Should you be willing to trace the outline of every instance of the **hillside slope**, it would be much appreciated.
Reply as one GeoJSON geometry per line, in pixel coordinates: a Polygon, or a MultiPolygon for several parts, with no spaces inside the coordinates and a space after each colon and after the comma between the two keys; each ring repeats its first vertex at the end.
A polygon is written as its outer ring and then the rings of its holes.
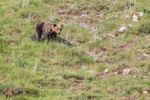
{"type": "Polygon", "coordinates": [[[150,5],[149,0],[1,0],[0,3],[0,100],[4,100],[10,98],[13,100],[111,100],[150,100],[150,30],[150,5]],[[46,42],[38,42],[30,40],[30,36],[35,33],[35,26],[37,22],[42,20],[49,21],[53,23],[64,22],[64,28],[62,31],[61,37],[74,45],[72,46],[68,46],[65,41],[61,43],[56,41],[46,42]],[[125,26],[125,30],[119,33],[119,29],[125,26]],[[138,17],[137,23],[133,17],[133,16],[138,17]]]}

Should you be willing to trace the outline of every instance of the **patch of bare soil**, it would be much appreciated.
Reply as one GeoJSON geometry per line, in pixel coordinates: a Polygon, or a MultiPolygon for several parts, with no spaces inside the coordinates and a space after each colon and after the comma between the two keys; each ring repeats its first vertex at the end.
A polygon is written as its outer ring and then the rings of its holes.
{"type": "Polygon", "coordinates": [[[74,9],[72,4],[65,4],[67,5],[60,6],[59,11],[58,9],[58,13],[60,17],[61,20],[62,18],[64,23],[65,22],[77,23],[82,27],[87,29],[88,30],[92,31],[96,29],[95,25],[99,22],[100,19],[105,18],[105,16],[104,18],[105,14],[101,12],[93,14],[94,13],[89,10],[85,8],[86,9],[82,9],[76,10],[75,7],[74,9]]]}
{"type": "Polygon", "coordinates": [[[108,93],[112,94],[116,94],[120,93],[120,90],[116,88],[110,88],[112,89],[108,89],[108,93]]]}
{"type": "Polygon", "coordinates": [[[137,91],[139,92],[138,93],[127,97],[123,100],[140,100],[140,98],[144,95],[149,95],[150,93],[150,89],[141,89],[137,91]]]}
{"type": "Polygon", "coordinates": [[[17,32],[12,32],[8,34],[12,36],[15,35],[20,35],[21,33],[21,31],[19,30],[15,31],[17,32]]]}
{"type": "Polygon", "coordinates": [[[133,96],[126,97],[125,99],[122,100],[140,100],[140,97],[137,95],[135,95],[133,96]]]}
{"type": "Polygon", "coordinates": [[[150,59],[150,53],[143,53],[139,55],[139,60],[146,60],[150,59]]]}
{"type": "Polygon", "coordinates": [[[13,88],[7,88],[2,91],[3,95],[7,96],[5,97],[10,97],[18,95],[25,93],[25,89],[24,89],[20,87],[17,87],[13,88]]]}
{"type": "Polygon", "coordinates": [[[107,53],[108,49],[105,47],[100,47],[98,48],[93,49],[86,51],[83,52],[83,53],[91,57],[95,58],[96,62],[101,62],[103,58],[104,59],[105,59],[107,55],[108,51],[107,53]]]}
{"type": "Polygon", "coordinates": [[[70,88],[74,91],[82,91],[86,90],[86,89],[85,85],[84,85],[82,80],[69,79],[71,80],[69,80],[70,86],[70,88]]]}
{"type": "Polygon", "coordinates": [[[117,51],[127,51],[134,47],[136,45],[129,43],[125,43],[127,44],[122,44],[113,48],[117,51]]]}
{"type": "Polygon", "coordinates": [[[13,45],[15,45],[19,43],[20,42],[18,42],[15,40],[10,40],[9,39],[8,44],[13,45]]]}
{"type": "Polygon", "coordinates": [[[11,57],[8,57],[4,58],[5,62],[8,64],[10,64],[12,62],[12,58],[11,57]]]}
{"type": "Polygon", "coordinates": [[[49,52],[40,52],[40,56],[45,57],[52,57],[56,55],[55,52],[50,51],[52,52],[47,51],[49,52]]]}

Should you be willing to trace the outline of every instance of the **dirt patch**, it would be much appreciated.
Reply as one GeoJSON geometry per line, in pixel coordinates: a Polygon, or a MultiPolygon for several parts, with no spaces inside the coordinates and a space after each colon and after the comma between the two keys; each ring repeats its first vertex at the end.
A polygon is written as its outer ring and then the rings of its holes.
{"type": "Polygon", "coordinates": [[[135,96],[130,96],[125,98],[124,100],[140,100],[140,97],[137,95],[133,95],[135,96]]]}
{"type": "Polygon", "coordinates": [[[8,44],[13,45],[19,44],[20,43],[15,40],[10,40],[9,39],[8,44]]]}
{"type": "Polygon", "coordinates": [[[141,95],[149,94],[148,95],[150,94],[150,88],[148,89],[144,89],[141,91],[140,92],[141,95]]]}
{"type": "Polygon", "coordinates": [[[113,74],[118,75],[134,75],[139,73],[139,70],[135,67],[127,68],[129,67],[119,67],[111,72],[113,72],[113,74]]]}
{"type": "Polygon", "coordinates": [[[91,14],[91,11],[87,9],[78,9],[74,8],[72,4],[65,4],[67,5],[60,6],[60,7],[57,13],[59,14],[61,20],[62,18],[63,22],[67,22],[67,23],[69,22],[74,23],[78,23],[80,25],[82,26],[80,27],[85,26],[83,27],[89,30],[92,30],[92,26],[93,27],[98,23],[99,19],[99,17],[103,17],[103,14],[102,13],[94,14],[94,16],[92,12],[91,14]]]}
{"type": "Polygon", "coordinates": [[[5,59],[4,57],[5,63],[9,64],[12,63],[12,58],[10,57],[6,57],[5,59]]]}
{"type": "Polygon", "coordinates": [[[117,51],[128,51],[136,45],[129,43],[125,43],[127,44],[122,44],[118,46],[114,47],[113,48],[117,51]]]}
{"type": "Polygon", "coordinates": [[[63,89],[68,87],[68,85],[66,81],[61,79],[56,78],[52,78],[50,79],[42,79],[34,81],[34,85],[35,83],[37,87],[40,88],[44,88],[48,89],[49,87],[49,89],[58,88],[63,88],[63,89]]]}
{"type": "Polygon", "coordinates": [[[150,89],[140,89],[136,91],[138,92],[133,95],[131,95],[125,98],[124,100],[141,100],[139,99],[143,98],[144,95],[149,95],[150,93],[150,89]]]}
{"type": "Polygon", "coordinates": [[[34,96],[38,96],[39,93],[38,90],[34,89],[27,88],[19,87],[8,87],[4,88],[1,92],[1,94],[5,95],[8,99],[9,98],[19,95],[21,95],[26,94],[34,96]]]}
{"type": "Polygon", "coordinates": [[[21,31],[19,30],[15,31],[17,32],[12,32],[8,34],[12,36],[15,35],[20,35],[21,33],[21,31]]]}
{"type": "Polygon", "coordinates": [[[85,54],[89,56],[94,58],[98,64],[99,61],[100,62],[102,62],[102,59],[105,59],[108,53],[107,51],[109,50],[105,47],[100,47],[86,51],[82,52],[85,54]]]}
{"type": "Polygon", "coordinates": [[[120,93],[120,90],[116,88],[110,88],[112,89],[108,89],[108,93],[112,94],[116,94],[120,93]]]}
{"type": "Polygon", "coordinates": [[[25,93],[25,89],[24,89],[20,87],[17,87],[13,88],[7,88],[2,91],[2,94],[6,96],[6,97],[10,97],[18,95],[25,93]]]}
{"type": "Polygon", "coordinates": [[[71,79],[69,80],[70,86],[70,88],[74,91],[82,91],[86,90],[86,89],[85,85],[84,85],[82,80],[71,79]]]}
{"type": "Polygon", "coordinates": [[[42,52],[41,51],[40,56],[45,57],[52,57],[56,55],[55,52],[50,51],[52,52],[48,51],[46,52],[42,52]]]}
{"type": "Polygon", "coordinates": [[[60,10],[58,10],[58,14],[62,15],[63,14],[71,14],[72,13],[72,9],[70,5],[62,5],[64,6],[60,6],[60,10]]]}
{"type": "Polygon", "coordinates": [[[139,60],[146,60],[150,59],[150,53],[144,53],[139,55],[139,60]]]}

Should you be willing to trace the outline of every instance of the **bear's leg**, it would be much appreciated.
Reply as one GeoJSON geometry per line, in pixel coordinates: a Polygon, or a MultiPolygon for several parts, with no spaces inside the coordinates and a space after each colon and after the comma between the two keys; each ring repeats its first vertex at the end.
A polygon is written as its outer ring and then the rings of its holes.
{"type": "Polygon", "coordinates": [[[47,37],[47,38],[49,42],[52,38],[51,33],[50,35],[49,33],[47,37]]]}
{"type": "Polygon", "coordinates": [[[43,41],[47,38],[48,38],[49,33],[43,33],[41,39],[43,41]]]}
{"type": "Polygon", "coordinates": [[[56,33],[52,33],[51,36],[52,39],[56,39],[57,38],[57,34],[56,33]]]}
{"type": "Polygon", "coordinates": [[[42,34],[38,33],[37,36],[37,40],[40,41],[42,37],[42,34]]]}

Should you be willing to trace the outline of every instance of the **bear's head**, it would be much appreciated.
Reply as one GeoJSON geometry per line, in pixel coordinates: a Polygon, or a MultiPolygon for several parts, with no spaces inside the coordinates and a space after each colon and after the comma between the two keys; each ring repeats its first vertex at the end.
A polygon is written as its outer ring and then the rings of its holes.
{"type": "Polygon", "coordinates": [[[60,34],[62,30],[64,25],[62,24],[54,24],[52,28],[52,32],[55,33],[60,34]]]}

